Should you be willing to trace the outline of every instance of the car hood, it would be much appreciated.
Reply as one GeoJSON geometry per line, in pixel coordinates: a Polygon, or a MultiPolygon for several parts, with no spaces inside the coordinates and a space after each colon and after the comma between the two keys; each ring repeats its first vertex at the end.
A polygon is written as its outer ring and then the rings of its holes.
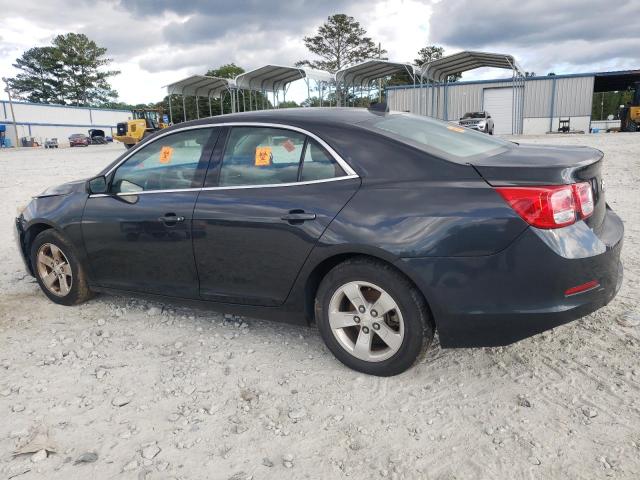
{"type": "Polygon", "coordinates": [[[35,197],[36,198],[49,197],[54,196],[67,195],[73,193],[86,191],[86,180],[82,180],[78,180],[47,188],[45,191],[35,197]]]}
{"type": "Polygon", "coordinates": [[[459,120],[459,124],[476,124],[482,122],[486,122],[486,118],[475,118],[473,119],[469,118],[467,119],[463,119],[459,120]]]}

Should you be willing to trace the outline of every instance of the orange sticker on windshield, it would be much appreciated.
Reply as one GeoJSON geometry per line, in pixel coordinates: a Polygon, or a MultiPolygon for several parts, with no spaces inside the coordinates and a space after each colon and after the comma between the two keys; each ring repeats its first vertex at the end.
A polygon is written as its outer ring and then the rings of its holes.
{"type": "Polygon", "coordinates": [[[271,147],[267,146],[265,147],[256,147],[255,156],[255,166],[270,166],[271,164],[272,155],[271,151],[271,147]]]}
{"type": "Polygon", "coordinates": [[[161,148],[159,162],[162,164],[168,164],[171,162],[171,158],[173,154],[174,149],[172,147],[168,146],[164,146],[161,148]]]}
{"type": "Polygon", "coordinates": [[[446,128],[452,131],[460,133],[464,133],[465,129],[463,127],[459,127],[451,125],[450,125],[446,128]]]}

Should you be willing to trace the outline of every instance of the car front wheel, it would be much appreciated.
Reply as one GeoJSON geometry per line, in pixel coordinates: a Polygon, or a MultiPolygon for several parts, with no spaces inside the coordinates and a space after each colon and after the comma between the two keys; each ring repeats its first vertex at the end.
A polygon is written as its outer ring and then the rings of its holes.
{"type": "Polygon", "coordinates": [[[382,376],[396,375],[410,368],[426,350],[433,337],[433,330],[424,298],[408,279],[392,267],[382,262],[363,257],[343,262],[330,271],[321,282],[316,299],[315,308],[316,321],[323,340],[335,356],[348,367],[367,374],[382,376]]]}
{"type": "Polygon", "coordinates": [[[37,280],[42,290],[49,299],[56,303],[69,306],[81,303],[92,297],[92,293],[88,286],[84,269],[78,260],[70,244],[55,230],[50,229],[42,232],[36,236],[31,247],[31,263],[37,280]]]}

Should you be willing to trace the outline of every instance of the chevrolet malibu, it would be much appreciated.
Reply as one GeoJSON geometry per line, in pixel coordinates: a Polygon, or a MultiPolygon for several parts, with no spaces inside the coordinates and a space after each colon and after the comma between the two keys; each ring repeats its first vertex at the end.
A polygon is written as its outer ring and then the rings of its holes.
{"type": "Polygon", "coordinates": [[[183,300],[229,312],[301,324],[315,323],[327,346],[344,365],[369,374],[388,376],[405,371],[421,357],[437,330],[442,347],[502,346],[582,317],[609,303],[621,285],[623,223],[606,203],[602,177],[603,153],[592,148],[524,146],[424,117],[364,109],[318,109],[306,108],[233,114],[179,124],[153,135],[89,179],[56,186],[35,197],[15,221],[17,240],[27,268],[50,301],[67,306],[84,302],[98,292],[141,295],[164,301],[183,300]]]}

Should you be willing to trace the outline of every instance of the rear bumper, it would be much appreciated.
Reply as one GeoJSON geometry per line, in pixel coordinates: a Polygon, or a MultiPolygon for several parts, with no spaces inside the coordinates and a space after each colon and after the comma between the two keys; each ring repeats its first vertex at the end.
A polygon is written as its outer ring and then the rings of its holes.
{"type": "Polygon", "coordinates": [[[607,304],[614,298],[622,283],[623,269],[620,260],[624,231],[622,220],[608,208],[603,225],[597,234],[582,222],[557,230],[528,229],[506,249],[495,255],[475,257],[406,258],[401,260],[400,267],[408,271],[425,295],[431,307],[443,347],[501,346],[509,344],[561,325],[591,313],[607,304]],[[566,290],[593,280],[598,281],[598,287],[578,294],[565,296],[566,290]]]}

